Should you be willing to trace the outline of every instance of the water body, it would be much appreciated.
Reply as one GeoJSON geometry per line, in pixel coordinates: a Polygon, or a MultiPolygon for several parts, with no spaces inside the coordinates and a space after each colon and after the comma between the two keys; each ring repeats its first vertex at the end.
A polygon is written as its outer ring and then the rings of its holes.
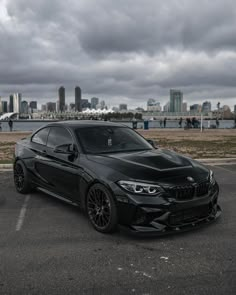
{"type": "MultiPolygon", "coordinates": [[[[48,124],[48,121],[36,121],[30,120],[28,121],[14,121],[13,124],[13,131],[34,131],[47,124],[48,124]]],[[[234,128],[234,120],[220,120],[219,123],[219,128],[222,129],[234,128]]],[[[166,124],[166,128],[179,128],[178,121],[179,120],[167,120],[166,124]]],[[[149,121],[149,127],[150,129],[155,128],[162,128],[160,127],[160,123],[159,119],[154,121],[149,121]]],[[[2,131],[9,131],[9,129],[8,122],[1,122],[2,131]]],[[[132,122],[128,121],[120,121],[117,123],[121,123],[126,125],[130,127],[132,127],[132,122]]],[[[138,129],[143,129],[144,127],[144,122],[140,121],[137,125],[138,129]]],[[[204,128],[208,128],[208,120],[204,120],[203,122],[203,126],[204,128]]],[[[211,125],[215,126],[216,124],[215,120],[210,120],[210,125],[211,125]]],[[[184,127],[184,123],[183,121],[182,128],[184,127]]],[[[163,125],[162,123],[162,127],[163,129],[163,125]]]]}

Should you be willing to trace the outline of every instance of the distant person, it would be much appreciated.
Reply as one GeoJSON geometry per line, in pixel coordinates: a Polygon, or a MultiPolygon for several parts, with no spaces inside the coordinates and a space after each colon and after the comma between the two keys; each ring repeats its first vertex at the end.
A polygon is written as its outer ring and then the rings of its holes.
{"type": "Polygon", "coordinates": [[[189,128],[191,128],[191,120],[192,119],[188,118],[186,120],[186,126],[187,130],[189,128]]]}
{"type": "Polygon", "coordinates": [[[12,131],[13,125],[13,121],[10,119],[8,123],[11,133],[12,131]]]}
{"type": "Polygon", "coordinates": [[[179,121],[179,128],[182,128],[182,116],[179,121]]]}
{"type": "Polygon", "coordinates": [[[164,128],[166,128],[166,124],[167,118],[164,118],[164,122],[163,120],[164,124],[164,128]]]}
{"type": "Polygon", "coordinates": [[[1,121],[0,124],[0,133],[2,130],[1,121]]]}
{"type": "Polygon", "coordinates": [[[160,128],[162,128],[162,123],[163,123],[162,119],[160,119],[160,128]]]}
{"type": "Polygon", "coordinates": [[[208,120],[208,129],[210,129],[210,120],[208,120]]]}
{"type": "Polygon", "coordinates": [[[219,128],[219,123],[220,125],[219,121],[218,117],[217,119],[216,117],[216,128],[219,128]]]}

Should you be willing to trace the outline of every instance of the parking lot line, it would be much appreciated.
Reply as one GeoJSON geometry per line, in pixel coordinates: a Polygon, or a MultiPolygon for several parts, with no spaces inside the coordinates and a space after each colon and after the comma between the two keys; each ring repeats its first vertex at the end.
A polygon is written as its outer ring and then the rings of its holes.
{"type": "Polygon", "coordinates": [[[236,173],[236,171],[234,171],[227,169],[226,168],[219,165],[217,166],[213,166],[220,169],[231,173],[234,174],[236,173]]]}
{"type": "Polygon", "coordinates": [[[28,201],[29,203],[30,195],[27,195],[25,198],[24,202],[19,215],[16,226],[16,231],[20,231],[21,228],[23,224],[26,212],[28,201]]]}

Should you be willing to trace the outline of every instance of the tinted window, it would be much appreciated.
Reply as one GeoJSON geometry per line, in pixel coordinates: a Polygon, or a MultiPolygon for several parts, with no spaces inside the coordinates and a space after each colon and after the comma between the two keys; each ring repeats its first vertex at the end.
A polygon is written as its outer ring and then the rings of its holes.
{"type": "Polygon", "coordinates": [[[40,130],[32,137],[32,142],[43,145],[46,145],[47,141],[48,134],[49,132],[49,128],[44,128],[40,130]]]}
{"type": "Polygon", "coordinates": [[[76,134],[85,152],[90,153],[102,153],[121,152],[145,150],[149,149],[148,150],[152,149],[151,145],[143,138],[131,129],[130,128],[122,127],[96,126],[98,127],[93,127],[79,128],[76,130],[76,134]]]}
{"type": "Polygon", "coordinates": [[[72,144],[72,138],[69,132],[65,129],[61,127],[51,127],[50,132],[48,137],[47,146],[51,148],[55,148],[57,146],[65,144],[72,144]]]}

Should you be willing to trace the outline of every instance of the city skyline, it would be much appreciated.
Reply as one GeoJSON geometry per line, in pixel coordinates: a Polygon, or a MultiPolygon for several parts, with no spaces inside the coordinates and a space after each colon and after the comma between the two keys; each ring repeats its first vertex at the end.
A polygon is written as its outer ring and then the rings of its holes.
{"type": "Polygon", "coordinates": [[[168,89],[181,89],[190,104],[208,100],[212,101],[212,105],[216,105],[219,100],[233,108],[236,101],[235,75],[236,71],[236,44],[235,40],[236,24],[235,11],[236,3],[230,0],[213,2],[200,0],[200,3],[193,0],[167,1],[149,0],[148,4],[142,1],[116,1],[106,0],[99,2],[90,0],[80,1],[70,0],[69,5],[62,0],[50,1],[42,0],[38,3],[28,0],[17,1],[9,0],[0,0],[0,30],[1,46],[0,57],[2,61],[0,75],[0,94],[4,100],[11,93],[24,93],[24,98],[37,100],[41,105],[54,98],[58,85],[63,85],[67,89],[71,89],[67,94],[68,101],[72,103],[74,96],[73,86],[78,84],[82,86],[84,100],[96,96],[105,100],[109,106],[124,103],[132,107],[144,107],[147,98],[154,98],[163,105],[169,98],[168,89]],[[22,7],[28,7],[22,11],[22,7]]]}
{"type": "MultiPolygon", "coordinates": [[[[0,113],[7,109],[10,112],[23,113],[22,109],[26,110],[31,109],[32,112],[39,110],[50,112],[80,111],[87,109],[110,109],[124,111],[134,110],[129,105],[122,103],[109,107],[107,106],[105,101],[97,97],[93,97],[89,99],[82,98],[82,92],[80,87],[76,86],[74,89],[74,100],[72,103],[67,100],[65,86],[60,86],[58,89],[58,98],[54,101],[47,101],[46,103],[39,105],[37,101],[32,101],[22,100],[22,93],[16,93],[9,95],[9,100],[2,100],[0,95],[0,113]]],[[[146,99],[146,107],[142,108],[135,106],[135,109],[152,112],[165,112],[176,113],[194,111],[198,113],[203,112],[207,113],[212,111],[221,109],[228,110],[235,113],[235,106],[231,107],[218,101],[215,108],[211,101],[207,100],[199,102],[195,104],[190,104],[184,97],[183,92],[179,89],[169,89],[169,100],[162,105],[160,102],[152,98],[146,99]]]]}

